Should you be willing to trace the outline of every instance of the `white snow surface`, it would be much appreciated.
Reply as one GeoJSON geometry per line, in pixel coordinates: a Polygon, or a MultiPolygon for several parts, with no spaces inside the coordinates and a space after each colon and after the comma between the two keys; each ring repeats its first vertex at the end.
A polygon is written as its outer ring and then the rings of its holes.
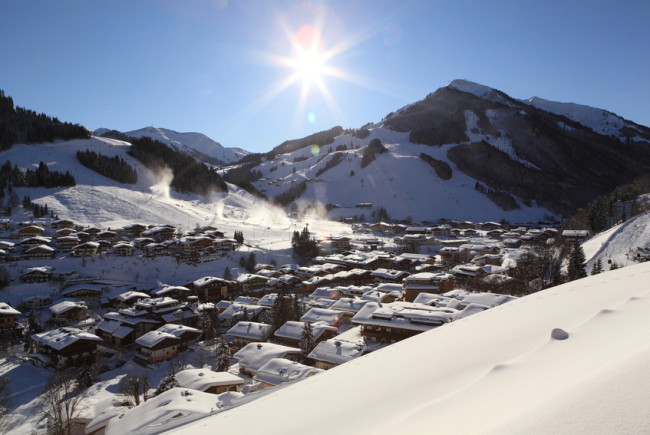
{"type": "Polygon", "coordinates": [[[586,270],[589,274],[594,263],[600,259],[605,270],[609,269],[609,262],[610,260],[620,266],[627,266],[635,264],[633,260],[634,250],[638,247],[646,248],[650,246],[650,212],[646,212],[628,220],[601,233],[596,235],[582,244],[587,262],[586,270]]]}
{"type": "Polygon", "coordinates": [[[173,433],[196,435],[213,431],[236,432],[245,427],[247,433],[282,434],[329,434],[344,428],[344,433],[367,434],[424,433],[601,433],[649,433],[650,427],[647,411],[650,404],[650,326],[647,317],[650,307],[650,264],[646,263],[578,280],[533,294],[419,335],[340,366],[245,405],[180,428],[173,433]],[[284,411],[301,409],[288,419],[284,411]],[[395,373],[400,367],[399,376],[386,376],[395,373]]]}
{"type": "MultiPolygon", "coordinates": [[[[627,122],[622,118],[608,111],[584,105],[551,101],[536,97],[532,97],[526,100],[522,100],[523,103],[529,104],[545,111],[564,116],[585,126],[592,129],[594,132],[605,135],[613,135],[622,138],[621,129],[627,127],[637,130],[631,123],[627,122]]],[[[645,140],[637,136],[634,140],[645,140]]]]}
{"type": "Polygon", "coordinates": [[[125,132],[126,135],[137,138],[145,136],[162,142],[171,146],[180,151],[193,155],[193,150],[211,157],[216,158],[226,163],[234,163],[250,153],[240,148],[227,148],[202,133],[190,132],[178,132],[169,129],[152,127],[146,127],[141,129],[125,132]]]}

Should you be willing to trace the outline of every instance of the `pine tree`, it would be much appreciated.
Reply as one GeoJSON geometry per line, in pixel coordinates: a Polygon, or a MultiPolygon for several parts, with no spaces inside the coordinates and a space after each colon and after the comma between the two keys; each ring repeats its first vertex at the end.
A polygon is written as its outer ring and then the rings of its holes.
{"type": "Polygon", "coordinates": [[[313,328],[310,322],[304,322],[304,326],[299,343],[299,347],[301,350],[303,358],[306,358],[309,354],[315,347],[315,340],[313,334],[313,328]]]}
{"type": "Polygon", "coordinates": [[[232,274],[228,266],[227,266],[225,270],[224,269],[223,278],[225,280],[232,280],[232,274]]]}
{"type": "Polygon", "coordinates": [[[176,387],[181,387],[175,377],[175,371],[172,369],[169,373],[162,378],[157,388],[153,394],[154,397],[159,395],[166,391],[176,387]]]}
{"type": "Polygon", "coordinates": [[[592,275],[596,275],[602,272],[603,271],[603,267],[601,259],[599,257],[594,263],[592,267],[591,274],[592,275]]]}
{"type": "Polygon", "coordinates": [[[230,366],[231,350],[229,346],[225,340],[224,336],[222,335],[216,345],[215,350],[215,371],[220,372],[227,371],[230,366]]]}
{"type": "Polygon", "coordinates": [[[288,319],[288,314],[286,305],[285,300],[285,293],[279,293],[273,304],[271,312],[271,318],[272,332],[274,332],[282,326],[288,319]]]}
{"type": "Polygon", "coordinates": [[[572,249],[569,256],[568,273],[568,277],[569,281],[571,281],[585,277],[586,277],[585,260],[585,255],[582,247],[577,240],[573,244],[572,249]]]}

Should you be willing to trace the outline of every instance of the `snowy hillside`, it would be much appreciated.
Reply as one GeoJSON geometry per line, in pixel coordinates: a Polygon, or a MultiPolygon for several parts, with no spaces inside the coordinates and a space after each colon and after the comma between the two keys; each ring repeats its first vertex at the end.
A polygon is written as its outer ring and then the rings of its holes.
{"type": "Polygon", "coordinates": [[[348,133],[337,137],[333,143],[319,148],[305,148],[289,153],[276,156],[275,160],[262,162],[256,169],[262,172],[263,178],[254,184],[260,191],[271,198],[302,182],[306,183],[305,193],[301,196],[305,201],[314,200],[323,205],[341,205],[328,213],[331,218],[363,215],[370,220],[373,211],[383,207],[391,218],[419,221],[443,218],[463,220],[485,221],[506,219],[512,222],[536,222],[543,219],[550,219],[555,215],[544,208],[534,204],[526,205],[518,198],[519,209],[505,212],[485,195],[475,190],[476,180],[460,171],[447,157],[447,152],[454,144],[437,147],[424,147],[410,142],[408,133],[395,132],[378,123],[369,127],[370,135],[362,140],[348,133]],[[359,162],[368,143],[375,138],[379,139],[389,152],[379,155],[366,168],[361,168],[359,162]],[[448,163],[454,173],[449,181],[441,179],[432,167],[419,157],[420,152],[448,163]],[[372,210],[354,208],[358,203],[372,203],[372,210]],[[326,165],[334,159],[340,159],[339,163],[326,170],[326,165]],[[342,151],[335,151],[341,147],[347,147],[342,151]]]}
{"type": "Polygon", "coordinates": [[[427,433],[647,433],[650,429],[647,410],[650,405],[650,377],[647,368],[650,363],[650,323],[646,320],[650,305],[650,262],[575,281],[522,298],[406,340],[275,392],[258,400],[190,424],[172,432],[193,435],[215,431],[275,434],[329,434],[334,432],[362,434],[427,433]]]}
{"type": "MultiPolygon", "coordinates": [[[[45,205],[61,218],[70,219],[78,223],[103,228],[116,228],[132,223],[157,224],[170,224],[187,231],[199,226],[213,225],[231,235],[236,230],[243,230],[250,242],[280,249],[289,247],[291,231],[304,223],[290,220],[283,211],[267,203],[262,202],[235,186],[229,185],[229,192],[205,197],[189,194],[179,194],[169,187],[170,175],[163,171],[157,174],[144,167],[136,160],[127,154],[130,144],[118,140],[95,137],[91,139],[38,145],[18,145],[0,153],[0,162],[8,160],[22,168],[37,168],[39,160],[45,162],[51,170],[69,171],[76,177],[76,187],[54,189],[38,188],[14,188],[19,199],[28,194],[33,202],[45,205]],[[138,183],[134,185],[121,184],[102,176],[80,164],[76,157],[77,150],[92,150],[107,156],[120,156],[138,171],[138,183]]],[[[310,229],[317,234],[345,233],[350,231],[348,226],[309,217],[310,229]]]]}
{"type": "Polygon", "coordinates": [[[650,248],[650,212],[646,212],[593,237],[587,241],[582,245],[587,261],[587,266],[586,270],[589,271],[595,262],[600,259],[605,269],[608,269],[608,263],[611,261],[622,267],[637,264],[632,260],[638,248],[650,248]]]}
{"type": "Polygon", "coordinates": [[[612,113],[605,110],[583,105],[572,103],[564,103],[551,101],[536,97],[532,97],[522,101],[546,111],[565,116],[570,119],[590,128],[599,134],[615,136],[624,141],[628,137],[634,141],[646,141],[650,140],[648,128],[644,129],[612,113]]]}
{"type": "Polygon", "coordinates": [[[126,135],[133,137],[141,137],[146,136],[162,142],[171,146],[179,151],[189,154],[202,160],[201,155],[205,155],[218,160],[224,163],[231,163],[239,160],[250,152],[237,148],[225,148],[219,143],[211,139],[204,134],[192,132],[182,133],[167,129],[152,127],[147,127],[141,129],[125,132],[126,135]]]}
{"type": "Polygon", "coordinates": [[[505,219],[513,223],[547,221],[570,215],[590,200],[650,170],[650,130],[598,109],[534,99],[522,102],[492,88],[464,80],[455,80],[421,100],[406,106],[389,115],[381,122],[355,130],[343,130],[338,136],[329,138],[326,131],[279,146],[269,154],[270,160],[261,160],[251,169],[262,172],[262,178],[255,182],[255,187],[270,198],[279,198],[292,209],[316,202],[327,207],[331,218],[352,217],[370,219],[384,209],[390,218],[402,220],[433,221],[441,218],[476,221],[505,219]],[[369,143],[378,139],[387,152],[369,156],[369,143]],[[360,203],[366,204],[366,209],[355,208],[360,203]]]}

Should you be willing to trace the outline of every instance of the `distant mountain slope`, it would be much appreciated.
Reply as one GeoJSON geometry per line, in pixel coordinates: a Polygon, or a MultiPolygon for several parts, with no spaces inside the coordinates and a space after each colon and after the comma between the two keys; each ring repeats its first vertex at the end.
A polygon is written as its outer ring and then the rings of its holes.
{"type": "Polygon", "coordinates": [[[346,216],[367,217],[385,208],[391,218],[420,220],[441,218],[483,220],[535,221],[567,216],[595,197],[650,171],[650,130],[612,115],[619,122],[615,135],[602,135],[603,124],[577,114],[592,113],[586,109],[569,113],[573,118],[541,109],[529,102],[522,102],[492,88],[463,80],[455,80],[419,101],[391,113],[382,122],[365,126],[358,130],[344,130],[339,127],[301,139],[288,141],[277,147],[251,169],[262,171],[262,177],[254,184],[262,193],[296,209],[316,201],[329,209],[329,216],[336,218],[346,216]],[[373,139],[379,139],[388,152],[372,156],[368,146],[373,139]],[[371,210],[354,209],[358,203],[372,203],[371,210]]]}
{"type": "Polygon", "coordinates": [[[650,306],[650,262],[578,280],[533,294],[413,337],[271,393],[260,399],[197,421],[171,432],[196,435],[211,433],[216,426],[226,433],[243,429],[248,433],[283,434],[329,434],[334,432],[368,434],[473,433],[648,433],[650,426],[646,411],[650,405],[650,376],[646,373],[650,360],[650,323],[646,320],[650,306]],[[298,410],[287,418],[287,410],[298,410]]]}
{"type": "MultiPolygon", "coordinates": [[[[145,136],[162,142],[171,146],[175,149],[190,155],[207,163],[216,164],[224,164],[236,162],[250,153],[240,148],[227,148],[203,134],[190,132],[188,133],[180,133],[170,129],[151,127],[147,127],[141,129],[124,132],[127,136],[139,138],[145,136]]],[[[106,129],[97,129],[94,134],[101,135],[109,131],[106,129]]]]}

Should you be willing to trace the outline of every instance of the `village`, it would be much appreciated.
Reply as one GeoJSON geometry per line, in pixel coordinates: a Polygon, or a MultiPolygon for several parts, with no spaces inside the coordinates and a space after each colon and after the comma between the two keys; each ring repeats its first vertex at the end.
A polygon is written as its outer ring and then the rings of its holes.
{"type": "MultiPolygon", "coordinates": [[[[91,373],[91,380],[128,362],[142,368],[138,373],[125,376],[141,386],[128,407],[76,420],[90,434],[137,430],[141,419],[127,416],[164,399],[165,387],[158,385],[159,396],[153,397],[145,373],[168,362],[178,362],[165,380],[194,394],[216,394],[213,407],[192,413],[206,414],[242,401],[252,400],[264,390],[307,378],[395,343],[544,288],[543,277],[535,265],[546,251],[585,240],[589,232],[543,227],[511,227],[495,222],[478,223],[449,221],[435,225],[412,225],[383,223],[354,224],[354,236],[317,236],[319,255],[299,264],[256,264],[253,252],[239,258],[243,271],[226,269],[220,276],[188,276],[186,280],[164,285],[108,281],[84,271],[58,267],[64,258],[75,257],[87,262],[99,257],[171,257],[178,263],[209,264],[237,257],[245,242],[243,233],[228,235],[213,226],[198,227],[186,234],[172,226],[134,224],[116,229],[85,228],[73,222],[51,218],[25,222],[3,221],[0,258],[18,272],[16,284],[9,278],[8,285],[48,286],[49,291],[25,298],[15,306],[0,302],[0,332],[6,347],[23,343],[23,364],[38,366],[54,373],[91,373]],[[129,420],[136,426],[124,428],[129,420]]],[[[170,414],[185,415],[171,403],[170,414]]]]}

